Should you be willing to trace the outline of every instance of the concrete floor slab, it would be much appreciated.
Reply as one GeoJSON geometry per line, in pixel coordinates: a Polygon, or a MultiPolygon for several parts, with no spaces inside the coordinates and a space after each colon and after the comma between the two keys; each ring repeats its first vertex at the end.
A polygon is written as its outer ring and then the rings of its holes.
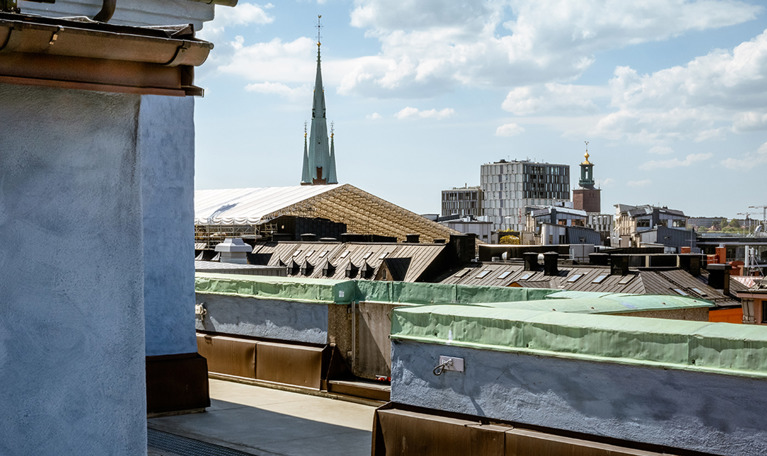
{"type": "Polygon", "coordinates": [[[256,455],[296,456],[310,454],[317,456],[330,455],[369,455],[371,450],[371,432],[375,407],[338,400],[219,380],[210,379],[210,392],[212,404],[206,413],[154,418],[148,419],[148,426],[153,429],[227,447],[256,455]]]}

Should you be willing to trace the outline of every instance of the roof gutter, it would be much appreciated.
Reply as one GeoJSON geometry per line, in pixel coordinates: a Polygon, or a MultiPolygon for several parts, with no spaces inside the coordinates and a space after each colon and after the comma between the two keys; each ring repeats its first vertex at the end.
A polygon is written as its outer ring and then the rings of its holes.
{"type": "Polygon", "coordinates": [[[166,27],[162,28],[114,26],[108,24],[0,13],[0,81],[19,84],[51,86],[115,92],[185,96],[190,95],[202,95],[202,89],[193,85],[193,68],[202,64],[213,47],[211,43],[194,38],[194,30],[189,26],[166,27]]]}

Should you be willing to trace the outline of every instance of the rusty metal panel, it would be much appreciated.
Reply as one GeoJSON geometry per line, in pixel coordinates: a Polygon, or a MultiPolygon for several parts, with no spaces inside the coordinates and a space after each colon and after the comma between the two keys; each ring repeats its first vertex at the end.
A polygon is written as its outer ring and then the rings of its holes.
{"type": "Polygon", "coordinates": [[[352,369],[354,375],[365,379],[375,379],[379,376],[389,377],[391,370],[391,342],[390,338],[391,326],[391,312],[398,304],[361,302],[356,306],[354,334],[355,339],[352,369]]]}
{"type": "Polygon", "coordinates": [[[208,360],[208,371],[211,372],[248,378],[256,379],[256,361],[257,341],[221,336],[215,336],[197,333],[198,352],[208,360]]]}
{"type": "Polygon", "coordinates": [[[372,456],[398,455],[427,456],[503,456],[505,451],[505,431],[511,428],[500,425],[481,425],[476,422],[410,411],[380,408],[376,410],[372,456]]]}
{"type": "Polygon", "coordinates": [[[511,429],[506,434],[506,456],[556,455],[561,456],[658,456],[663,455],[670,456],[670,453],[660,453],[629,448],[556,435],[525,429],[511,429]]]}
{"type": "Polygon", "coordinates": [[[323,347],[316,347],[267,342],[259,342],[256,357],[256,379],[310,388],[320,390],[322,383],[323,347]]]}
{"type": "Polygon", "coordinates": [[[208,373],[206,365],[206,359],[197,353],[151,356],[146,356],[147,413],[152,414],[187,411],[203,409],[210,406],[208,383],[208,373]]]}

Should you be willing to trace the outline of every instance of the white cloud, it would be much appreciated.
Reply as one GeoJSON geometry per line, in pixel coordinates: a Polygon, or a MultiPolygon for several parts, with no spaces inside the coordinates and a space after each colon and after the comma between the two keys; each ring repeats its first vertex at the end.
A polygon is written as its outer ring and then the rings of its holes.
{"type": "Polygon", "coordinates": [[[596,185],[600,188],[611,187],[615,184],[615,179],[611,178],[607,177],[609,178],[598,179],[595,181],[596,185]]]}
{"type": "Polygon", "coordinates": [[[598,109],[593,99],[598,97],[608,95],[606,91],[593,87],[553,83],[541,85],[518,87],[510,91],[502,104],[503,109],[519,116],[545,113],[572,114],[595,113],[598,109]]]}
{"type": "Polygon", "coordinates": [[[440,120],[454,115],[455,111],[451,108],[445,108],[441,110],[431,109],[422,111],[413,107],[406,107],[395,114],[395,118],[401,120],[409,118],[432,118],[440,120]]]}
{"type": "Polygon", "coordinates": [[[377,112],[376,112],[366,115],[366,119],[371,120],[378,120],[382,118],[382,116],[377,112]]]}
{"type": "Polygon", "coordinates": [[[629,187],[632,187],[636,188],[649,186],[652,182],[652,181],[648,179],[643,179],[645,180],[639,180],[629,181],[625,184],[629,187]]]}
{"type": "Polygon", "coordinates": [[[506,124],[499,126],[496,130],[496,136],[509,137],[517,135],[522,133],[525,131],[523,127],[515,123],[506,124]]]}
{"type": "Polygon", "coordinates": [[[310,99],[311,89],[305,86],[293,87],[281,83],[265,82],[260,83],[253,83],[246,85],[245,90],[251,92],[255,92],[265,94],[277,95],[291,99],[302,99],[300,98],[310,99]]]}
{"type": "Polygon", "coordinates": [[[767,164],[767,142],[760,146],[758,150],[754,152],[746,154],[740,157],[724,159],[722,163],[726,168],[737,170],[749,170],[759,166],[767,164]]]}
{"type": "Polygon", "coordinates": [[[238,2],[237,7],[227,7],[216,4],[215,11],[215,16],[214,20],[204,25],[200,37],[210,40],[219,35],[227,28],[233,26],[262,25],[272,23],[275,17],[268,15],[267,10],[274,7],[271,3],[262,6],[257,4],[251,3],[238,2]]]}
{"type": "Polygon", "coordinates": [[[739,113],[733,123],[733,129],[735,132],[758,131],[762,131],[767,130],[767,113],[763,113],[751,111],[739,113]]]}
{"type": "Polygon", "coordinates": [[[689,154],[682,160],[675,158],[664,160],[652,160],[642,164],[638,167],[643,170],[662,169],[666,169],[682,167],[688,167],[695,163],[709,159],[714,155],[711,153],[700,153],[698,154],[689,154]]]}
{"type": "Polygon", "coordinates": [[[240,41],[234,43],[235,51],[229,62],[219,67],[219,71],[226,73],[239,75],[251,81],[289,83],[304,83],[313,81],[316,63],[313,57],[316,52],[316,46],[313,40],[309,38],[303,37],[290,42],[285,42],[276,38],[268,42],[264,42],[246,46],[240,41]]]}
{"type": "Polygon", "coordinates": [[[658,155],[668,155],[674,152],[674,150],[670,147],[663,145],[656,145],[652,147],[647,151],[651,154],[658,155]]]}
{"type": "Polygon", "coordinates": [[[609,138],[651,143],[665,140],[686,139],[701,141],[720,137],[728,131],[753,131],[767,128],[767,116],[764,112],[767,99],[767,30],[753,39],[736,46],[732,51],[718,50],[694,59],[682,66],[677,66],[646,75],[640,75],[634,69],[618,66],[609,85],[612,92],[611,105],[615,110],[601,119],[597,126],[597,133],[609,138]]]}
{"type": "Polygon", "coordinates": [[[735,0],[691,2],[687,0],[650,0],[639,2],[612,0],[581,2],[552,0],[528,1],[524,0],[452,2],[433,0],[394,2],[386,0],[356,0],[351,16],[351,25],[365,29],[366,36],[377,38],[381,44],[381,52],[374,58],[360,59],[342,88],[345,93],[355,92],[375,96],[423,96],[422,90],[442,92],[458,85],[484,86],[489,85],[502,87],[561,81],[575,78],[593,63],[595,53],[650,41],[664,40],[692,30],[704,30],[738,24],[755,18],[762,8],[735,0]]]}

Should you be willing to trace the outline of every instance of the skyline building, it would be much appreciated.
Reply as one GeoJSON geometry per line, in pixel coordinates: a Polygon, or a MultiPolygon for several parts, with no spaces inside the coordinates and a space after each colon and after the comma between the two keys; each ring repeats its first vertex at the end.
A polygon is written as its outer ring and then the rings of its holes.
{"type": "Polygon", "coordinates": [[[333,132],[331,128],[330,141],[328,135],[324,89],[322,82],[321,65],[320,15],[318,16],[317,57],[316,75],[314,88],[311,125],[308,143],[307,138],[306,125],[304,135],[304,144],[303,165],[301,185],[314,185],[337,184],[333,132]]]}
{"type": "Polygon", "coordinates": [[[589,213],[601,213],[601,189],[595,188],[595,182],[593,176],[593,168],[594,164],[589,161],[588,142],[586,140],[586,151],[584,155],[585,159],[580,165],[581,170],[579,184],[580,188],[573,190],[573,207],[579,210],[583,210],[589,213]]]}
{"type": "Polygon", "coordinates": [[[570,200],[570,166],[562,164],[536,163],[531,161],[501,160],[500,161],[481,165],[480,185],[482,193],[482,208],[488,221],[493,222],[493,230],[504,229],[523,231],[525,227],[527,206],[551,206],[570,200]]]}

